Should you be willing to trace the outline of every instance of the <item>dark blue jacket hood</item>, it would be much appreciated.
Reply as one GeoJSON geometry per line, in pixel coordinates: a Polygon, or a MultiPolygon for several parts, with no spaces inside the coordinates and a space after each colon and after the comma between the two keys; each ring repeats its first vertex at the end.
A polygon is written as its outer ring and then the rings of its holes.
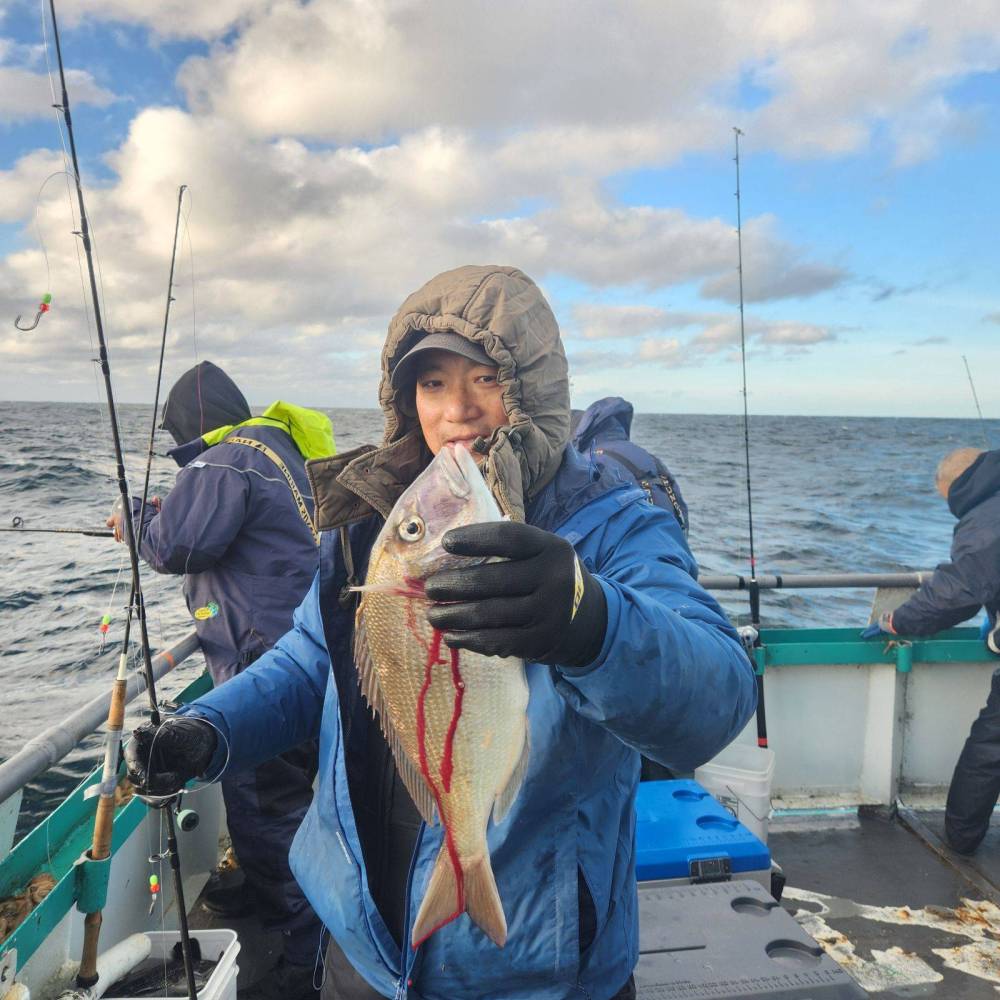
{"type": "Polygon", "coordinates": [[[1000,449],[984,453],[963,473],[953,483],[948,494],[948,506],[957,518],[961,518],[985,500],[1000,493],[1000,449]]]}
{"type": "Polygon", "coordinates": [[[163,408],[160,427],[170,433],[177,445],[181,445],[217,428],[240,423],[250,418],[251,412],[245,397],[230,377],[219,367],[205,360],[182,374],[171,388],[163,408]]]}
{"type": "Polygon", "coordinates": [[[606,439],[611,437],[629,439],[634,410],[631,403],[620,397],[606,397],[595,402],[585,411],[572,411],[571,438],[577,441],[584,441],[599,434],[606,439]]]}

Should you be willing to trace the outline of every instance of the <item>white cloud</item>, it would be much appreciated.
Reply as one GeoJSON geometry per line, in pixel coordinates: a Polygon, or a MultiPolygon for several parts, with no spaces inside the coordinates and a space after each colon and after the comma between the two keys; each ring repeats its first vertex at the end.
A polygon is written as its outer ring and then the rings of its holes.
{"type": "MultiPolygon", "coordinates": [[[[679,210],[614,204],[587,185],[566,186],[557,205],[528,217],[491,221],[499,251],[507,256],[516,253],[525,267],[565,274],[598,288],[621,285],[655,289],[701,279],[701,291],[706,297],[737,301],[737,251],[734,227],[718,219],[695,219],[679,210]]],[[[846,278],[846,270],[830,265],[798,261],[803,252],[777,236],[775,219],[764,216],[744,226],[745,292],[747,301],[762,301],[810,295],[836,286],[846,278]]]]}
{"type": "Polygon", "coordinates": [[[636,305],[608,306],[583,303],[573,308],[572,325],[584,340],[600,340],[630,338],[652,331],[659,331],[696,325],[703,320],[699,314],[672,311],[652,306],[636,305]]]}
{"type": "MultiPolygon", "coordinates": [[[[782,240],[776,235],[777,221],[772,215],[765,215],[749,221],[743,226],[743,275],[744,297],[746,302],[759,302],[812,295],[834,288],[847,278],[846,270],[837,266],[804,260],[805,251],[782,240]]],[[[703,282],[700,291],[705,296],[735,303],[739,300],[738,269],[731,267],[726,272],[703,282]]]]}
{"type": "MultiPolygon", "coordinates": [[[[16,67],[0,65],[0,122],[18,122],[52,115],[52,98],[47,74],[16,67]]],[[[67,70],[67,83],[74,106],[88,103],[102,108],[116,99],[111,92],[99,86],[88,72],[77,70],[67,70]]]]}
{"type": "MultiPolygon", "coordinates": [[[[802,322],[765,320],[749,318],[745,323],[745,332],[748,343],[761,346],[779,348],[786,352],[798,353],[816,345],[837,340],[839,333],[832,327],[802,322]]],[[[695,353],[714,354],[726,350],[736,348],[740,345],[740,330],[738,317],[713,317],[691,341],[691,347],[695,353]]]]}
{"type": "MultiPolygon", "coordinates": [[[[31,219],[39,190],[48,176],[63,169],[63,160],[61,154],[46,150],[37,150],[19,159],[10,170],[0,171],[0,222],[26,222],[31,219]]],[[[57,187],[58,179],[54,177],[42,193],[44,199],[61,197],[65,205],[65,184],[57,187]]],[[[44,232],[41,238],[46,239],[44,232]]]]}
{"type": "Polygon", "coordinates": [[[113,21],[146,25],[159,35],[168,38],[190,38],[213,39],[264,14],[271,5],[269,0],[155,0],[63,0],[60,4],[60,19],[70,26],[85,21],[93,23],[99,20],[113,21]]]}
{"type": "MultiPolygon", "coordinates": [[[[720,147],[738,106],[737,83],[743,77],[759,87],[762,106],[741,116],[752,149],[773,148],[790,155],[839,155],[860,149],[881,123],[929,112],[941,120],[916,150],[911,129],[897,133],[899,164],[924,156],[955,123],[941,95],[956,78],[1000,66],[1000,29],[990,0],[971,0],[956,7],[920,0],[873,5],[859,0],[832,5],[822,0],[764,0],[758,3],[639,2],[624,5],[605,0],[557,0],[532,7],[475,0],[439,0],[432,4],[384,0],[313,0],[307,3],[275,2],[253,11],[250,23],[237,37],[188,62],[180,77],[194,107],[228,116],[253,134],[374,142],[435,124],[489,134],[519,133],[512,144],[533,160],[541,150],[576,161],[575,148],[590,150],[609,170],[663,161],[682,151],[720,147]]],[[[139,9],[139,0],[116,0],[116,5],[139,9]]]]}
{"type": "MultiPolygon", "coordinates": [[[[598,317],[610,340],[641,337],[638,342],[623,350],[577,349],[572,343],[568,353],[572,372],[579,375],[626,370],[667,369],[702,366],[717,356],[725,363],[739,360],[740,331],[738,318],[715,314],[691,315],[634,307],[593,307],[592,315],[598,317]],[[699,324],[702,328],[697,334],[683,339],[677,336],[648,336],[655,331],[699,324]]],[[[751,319],[746,322],[747,342],[757,352],[775,350],[786,356],[800,355],[819,345],[838,340],[838,331],[832,328],[803,322],[751,319]]],[[[586,315],[588,308],[575,310],[586,315]]]]}

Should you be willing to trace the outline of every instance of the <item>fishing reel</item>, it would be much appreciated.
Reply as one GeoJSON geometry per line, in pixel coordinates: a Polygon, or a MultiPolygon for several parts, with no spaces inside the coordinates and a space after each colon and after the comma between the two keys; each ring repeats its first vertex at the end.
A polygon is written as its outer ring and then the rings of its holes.
{"type": "Polygon", "coordinates": [[[194,831],[198,826],[200,822],[200,815],[194,810],[189,808],[178,811],[176,818],[178,829],[185,833],[194,831]]]}

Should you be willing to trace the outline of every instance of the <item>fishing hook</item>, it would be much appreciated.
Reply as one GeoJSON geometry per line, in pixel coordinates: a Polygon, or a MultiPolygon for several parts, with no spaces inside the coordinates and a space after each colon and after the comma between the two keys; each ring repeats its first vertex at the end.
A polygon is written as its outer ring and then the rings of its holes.
{"type": "Polygon", "coordinates": [[[23,332],[29,332],[35,329],[39,324],[42,315],[50,310],[51,294],[46,293],[43,297],[32,323],[27,326],[21,324],[21,313],[16,318],[14,324],[17,329],[23,332]]]}

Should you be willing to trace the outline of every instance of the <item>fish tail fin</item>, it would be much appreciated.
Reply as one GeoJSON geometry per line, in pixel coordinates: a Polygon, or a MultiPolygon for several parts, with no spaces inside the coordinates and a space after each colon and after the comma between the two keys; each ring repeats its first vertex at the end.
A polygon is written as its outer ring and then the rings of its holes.
{"type": "Polygon", "coordinates": [[[411,934],[411,945],[415,949],[440,928],[460,916],[464,909],[462,889],[456,877],[455,869],[446,845],[443,844],[437,857],[427,890],[417,914],[411,934]]]}
{"type": "Polygon", "coordinates": [[[471,918],[490,939],[499,947],[504,947],[507,936],[507,926],[502,904],[493,874],[488,851],[484,850],[483,854],[464,868],[464,883],[466,908],[471,918]]]}
{"type": "Polygon", "coordinates": [[[442,845],[425,895],[417,915],[411,935],[411,945],[415,949],[439,929],[459,916],[467,910],[471,918],[498,947],[504,947],[507,935],[506,920],[485,845],[483,854],[463,867],[461,887],[456,877],[455,870],[446,845],[442,845]]]}

